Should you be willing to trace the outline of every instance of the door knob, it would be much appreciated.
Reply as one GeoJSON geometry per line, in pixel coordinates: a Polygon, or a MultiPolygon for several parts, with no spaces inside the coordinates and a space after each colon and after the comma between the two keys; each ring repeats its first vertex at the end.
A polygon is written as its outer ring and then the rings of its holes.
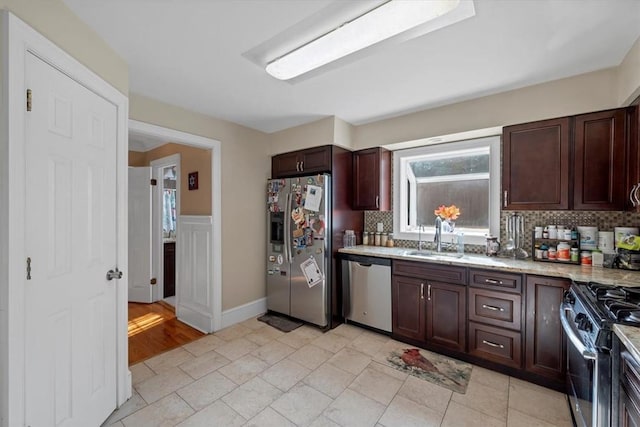
{"type": "Polygon", "coordinates": [[[106,279],[109,281],[110,281],[114,279],[121,279],[123,275],[123,273],[116,268],[114,272],[114,270],[109,270],[106,275],[106,279]]]}

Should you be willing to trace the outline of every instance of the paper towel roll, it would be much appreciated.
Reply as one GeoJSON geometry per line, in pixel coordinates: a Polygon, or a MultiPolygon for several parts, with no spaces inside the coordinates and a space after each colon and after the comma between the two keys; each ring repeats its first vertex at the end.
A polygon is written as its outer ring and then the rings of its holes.
{"type": "Polygon", "coordinates": [[[617,242],[618,242],[623,239],[626,235],[639,235],[639,228],[637,227],[615,227],[614,229],[615,237],[614,235],[616,247],[617,247],[617,242]]]}
{"type": "Polygon", "coordinates": [[[614,240],[614,231],[598,231],[598,248],[604,253],[611,253],[615,251],[614,240]]]}

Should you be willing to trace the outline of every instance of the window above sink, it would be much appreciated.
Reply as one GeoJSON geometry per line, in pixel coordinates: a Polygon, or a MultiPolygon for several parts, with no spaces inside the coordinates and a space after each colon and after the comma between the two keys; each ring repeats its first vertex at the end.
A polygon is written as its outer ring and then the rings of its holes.
{"type": "Polygon", "coordinates": [[[431,145],[394,152],[394,237],[413,241],[418,239],[418,226],[424,225],[422,234],[423,240],[434,238],[435,210],[441,205],[455,204],[461,211],[460,217],[456,220],[453,233],[443,235],[443,242],[451,241],[454,233],[464,233],[464,242],[468,244],[484,244],[487,234],[499,235],[500,197],[500,136],[495,136],[470,140],[431,145]]]}

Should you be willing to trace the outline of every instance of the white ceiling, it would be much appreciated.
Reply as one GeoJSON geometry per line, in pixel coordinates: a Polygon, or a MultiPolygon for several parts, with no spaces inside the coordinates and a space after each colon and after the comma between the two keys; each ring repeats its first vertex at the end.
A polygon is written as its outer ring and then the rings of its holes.
{"type": "Polygon", "coordinates": [[[293,83],[276,80],[242,55],[334,2],[327,0],[63,0],[69,7],[128,62],[130,69],[130,91],[185,108],[267,132],[272,132],[330,116],[336,116],[355,125],[618,65],[640,34],[640,0],[475,0],[476,16],[451,26],[393,46],[293,83]]]}

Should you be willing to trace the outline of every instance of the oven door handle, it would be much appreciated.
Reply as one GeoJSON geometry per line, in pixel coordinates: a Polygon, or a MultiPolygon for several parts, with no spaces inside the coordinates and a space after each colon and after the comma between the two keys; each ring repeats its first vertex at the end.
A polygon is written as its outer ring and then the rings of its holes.
{"type": "Polygon", "coordinates": [[[582,341],[576,331],[571,325],[566,315],[567,312],[571,312],[574,313],[573,307],[568,303],[562,303],[560,313],[560,318],[563,329],[567,335],[567,336],[573,345],[575,347],[585,360],[596,360],[597,356],[597,353],[589,350],[582,341]]]}

